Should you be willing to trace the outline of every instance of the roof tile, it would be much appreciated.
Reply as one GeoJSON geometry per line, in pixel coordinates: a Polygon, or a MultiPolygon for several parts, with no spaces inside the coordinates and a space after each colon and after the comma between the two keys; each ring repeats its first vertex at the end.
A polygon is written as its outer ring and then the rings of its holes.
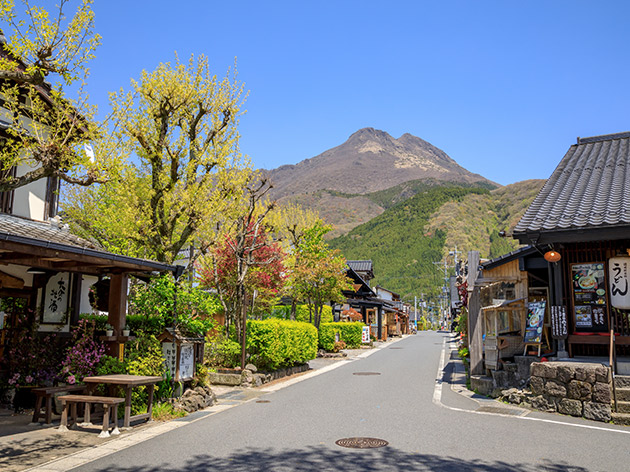
{"type": "Polygon", "coordinates": [[[541,190],[515,228],[514,233],[520,234],[568,229],[583,229],[622,224],[630,222],[630,132],[611,135],[580,139],[579,144],[571,146],[551,176],[541,190]]]}

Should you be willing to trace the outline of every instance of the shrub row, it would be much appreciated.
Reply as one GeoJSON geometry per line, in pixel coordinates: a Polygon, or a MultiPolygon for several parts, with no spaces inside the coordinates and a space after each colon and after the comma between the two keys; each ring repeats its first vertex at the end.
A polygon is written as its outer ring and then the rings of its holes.
{"type": "MultiPolygon", "coordinates": [[[[163,319],[159,317],[149,317],[141,315],[126,315],[126,322],[133,334],[141,331],[148,335],[153,335],[158,336],[164,331],[165,323],[163,319]]],[[[108,321],[107,315],[98,315],[85,313],[80,315],[80,319],[83,319],[95,322],[95,329],[99,331],[103,331],[108,321]]]]}
{"type": "Polygon", "coordinates": [[[276,319],[261,320],[247,320],[247,350],[250,355],[250,361],[259,368],[265,370],[275,370],[282,367],[288,367],[306,362],[316,357],[317,353],[318,334],[316,329],[312,324],[300,322],[276,319]]]}
{"type": "Polygon", "coordinates": [[[335,322],[331,323],[324,323],[320,324],[319,337],[319,347],[328,351],[334,351],[335,336],[338,332],[339,336],[339,340],[344,342],[348,348],[356,348],[360,347],[362,338],[362,331],[364,324],[360,322],[335,322]]]}

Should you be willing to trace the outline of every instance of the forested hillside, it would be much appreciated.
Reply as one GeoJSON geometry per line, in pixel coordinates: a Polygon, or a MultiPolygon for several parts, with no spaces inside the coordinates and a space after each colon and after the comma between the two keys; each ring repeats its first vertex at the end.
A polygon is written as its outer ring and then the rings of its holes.
{"type": "Polygon", "coordinates": [[[371,259],[374,263],[376,279],[372,282],[399,292],[402,297],[424,294],[437,294],[444,274],[439,272],[433,262],[439,261],[456,246],[464,259],[469,250],[479,250],[483,258],[493,258],[518,248],[517,242],[509,237],[499,237],[499,231],[511,231],[544,183],[544,180],[530,180],[506,186],[490,191],[486,188],[430,187],[405,201],[396,204],[368,222],[355,228],[347,235],[331,240],[331,246],[341,249],[347,259],[371,259]]]}
{"type": "Polygon", "coordinates": [[[438,229],[426,235],[426,227],[432,215],[446,202],[460,202],[468,195],[487,195],[490,191],[478,188],[470,189],[454,187],[436,187],[429,189],[393,206],[382,214],[364,224],[353,229],[349,234],[331,240],[331,246],[340,249],[347,259],[370,259],[374,262],[376,278],[372,284],[380,284],[399,292],[402,297],[434,292],[440,283],[441,277],[432,262],[440,260],[447,236],[446,232],[438,229]]]}

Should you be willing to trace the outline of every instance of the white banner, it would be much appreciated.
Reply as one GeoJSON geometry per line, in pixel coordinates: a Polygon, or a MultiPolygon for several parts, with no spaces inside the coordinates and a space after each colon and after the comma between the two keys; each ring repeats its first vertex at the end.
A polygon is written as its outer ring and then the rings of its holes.
{"type": "Polygon", "coordinates": [[[610,301],[612,306],[619,309],[630,309],[630,288],[629,284],[630,266],[630,257],[616,257],[609,259],[609,273],[610,295],[610,301]]]}

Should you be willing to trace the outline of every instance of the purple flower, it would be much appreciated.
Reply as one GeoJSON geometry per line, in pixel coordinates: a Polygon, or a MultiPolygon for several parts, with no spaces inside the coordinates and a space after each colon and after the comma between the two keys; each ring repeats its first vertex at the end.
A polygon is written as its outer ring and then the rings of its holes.
{"type": "Polygon", "coordinates": [[[34,382],[34,378],[32,376],[28,375],[25,378],[26,383],[29,384],[33,383],[34,382]]]}
{"type": "Polygon", "coordinates": [[[76,383],[76,380],[74,375],[70,375],[67,379],[68,383],[71,384],[71,385],[76,383]]]}

